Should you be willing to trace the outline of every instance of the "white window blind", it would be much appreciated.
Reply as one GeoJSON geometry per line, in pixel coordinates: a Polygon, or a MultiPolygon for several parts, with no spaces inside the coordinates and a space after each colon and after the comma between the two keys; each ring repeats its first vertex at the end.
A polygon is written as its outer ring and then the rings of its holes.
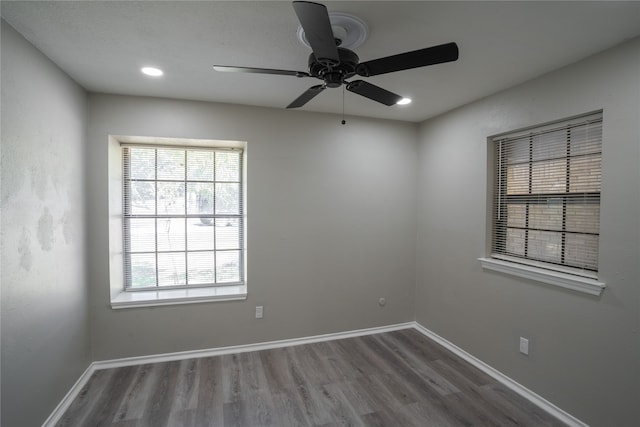
{"type": "Polygon", "coordinates": [[[244,284],[244,226],[242,149],[212,149],[197,147],[190,148],[123,144],[123,199],[124,278],[126,290],[141,290],[230,285],[244,284]]]}
{"type": "Polygon", "coordinates": [[[578,274],[598,272],[599,223],[601,179],[602,113],[597,113],[493,138],[496,169],[494,199],[492,257],[578,274]]]}

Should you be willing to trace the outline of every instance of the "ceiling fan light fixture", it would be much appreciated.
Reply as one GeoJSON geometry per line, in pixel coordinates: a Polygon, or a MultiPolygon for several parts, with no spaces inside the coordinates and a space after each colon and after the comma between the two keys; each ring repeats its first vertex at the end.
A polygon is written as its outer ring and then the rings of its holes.
{"type": "MultiPolygon", "coordinates": [[[[338,12],[329,12],[329,18],[335,38],[340,40],[340,47],[348,49],[354,49],[360,46],[366,39],[368,35],[368,27],[364,21],[357,17],[346,13],[338,12]]],[[[297,31],[297,37],[302,44],[308,48],[311,48],[304,31],[300,24],[297,31]]]]}
{"type": "Polygon", "coordinates": [[[148,76],[155,77],[159,77],[163,75],[164,74],[162,70],[158,68],[154,67],[144,67],[140,69],[142,73],[148,76]]]}
{"type": "Polygon", "coordinates": [[[360,63],[358,55],[350,49],[363,42],[367,34],[367,27],[360,19],[344,13],[329,13],[325,5],[305,0],[293,0],[292,5],[299,22],[298,36],[301,42],[312,50],[308,58],[308,72],[300,71],[220,65],[214,65],[214,70],[247,73],[286,75],[300,77],[310,77],[322,80],[323,84],[311,87],[286,108],[300,108],[326,88],[337,88],[344,85],[343,89],[387,106],[411,104],[411,98],[406,98],[363,80],[351,80],[353,76],[369,77],[449,62],[457,60],[459,53],[457,44],[452,42],[380,58],[360,63]],[[356,30],[349,30],[351,23],[356,30]]]}

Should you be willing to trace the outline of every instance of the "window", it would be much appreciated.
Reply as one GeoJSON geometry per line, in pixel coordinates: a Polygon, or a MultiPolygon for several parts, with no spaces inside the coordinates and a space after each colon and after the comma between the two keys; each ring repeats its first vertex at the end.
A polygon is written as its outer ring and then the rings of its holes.
{"type": "Polygon", "coordinates": [[[560,273],[594,279],[598,270],[598,257],[601,175],[602,128],[602,113],[597,113],[518,132],[498,136],[491,138],[495,157],[491,258],[560,273]]]}
{"type": "Polygon", "coordinates": [[[112,297],[112,307],[169,304],[225,299],[242,299],[246,298],[245,271],[244,150],[241,143],[233,143],[225,147],[218,140],[213,147],[202,143],[195,145],[180,145],[181,140],[148,139],[163,144],[149,144],[147,139],[118,137],[121,171],[119,181],[121,190],[120,221],[121,245],[116,250],[121,255],[119,264],[122,281],[118,294],[112,297]]]}

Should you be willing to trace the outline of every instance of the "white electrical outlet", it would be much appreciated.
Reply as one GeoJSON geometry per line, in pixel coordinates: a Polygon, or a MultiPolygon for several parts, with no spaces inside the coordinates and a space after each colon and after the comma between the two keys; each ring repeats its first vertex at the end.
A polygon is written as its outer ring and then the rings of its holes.
{"type": "Polygon", "coordinates": [[[256,306],[255,311],[255,318],[259,319],[263,318],[263,306],[256,306]]]}
{"type": "Polygon", "coordinates": [[[521,337],[520,336],[519,349],[519,350],[522,354],[527,355],[529,354],[529,340],[525,338],[521,337]]]}

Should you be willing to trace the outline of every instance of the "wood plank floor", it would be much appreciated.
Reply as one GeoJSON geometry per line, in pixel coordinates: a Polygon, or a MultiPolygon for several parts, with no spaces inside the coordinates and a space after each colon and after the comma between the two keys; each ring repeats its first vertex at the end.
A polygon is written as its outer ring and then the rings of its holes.
{"type": "Polygon", "coordinates": [[[96,371],[56,426],[163,427],[240,426],[244,427],[339,426],[565,426],[561,422],[416,331],[408,329],[387,333],[262,351],[110,369],[96,371]]]}

